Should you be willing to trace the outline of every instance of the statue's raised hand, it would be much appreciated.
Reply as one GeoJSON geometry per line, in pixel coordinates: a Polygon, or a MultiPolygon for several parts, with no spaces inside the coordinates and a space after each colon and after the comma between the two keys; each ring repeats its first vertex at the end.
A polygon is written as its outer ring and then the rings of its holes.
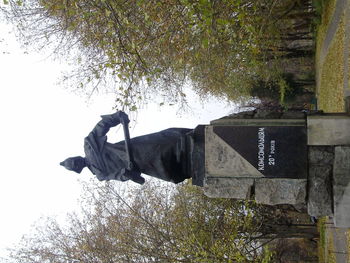
{"type": "Polygon", "coordinates": [[[127,114],[126,113],[122,111],[119,111],[115,113],[120,120],[121,123],[129,123],[130,121],[127,114]]]}

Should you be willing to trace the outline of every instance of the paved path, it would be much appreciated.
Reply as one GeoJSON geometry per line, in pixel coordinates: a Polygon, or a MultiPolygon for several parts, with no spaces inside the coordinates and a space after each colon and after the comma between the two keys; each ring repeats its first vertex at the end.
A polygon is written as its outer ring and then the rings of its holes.
{"type": "Polygon", "coordinates": [[[328,27],[325,39],[322,45],[319,60],[320,58],[320,64],[323,64],[325,58],[328,52],[329,48],[337,30],[339,22],[340,22],[344,9],[347,6],[348,0],[337,0],[334,13],[331,20],[330,24],[328,27]]]}
{"type": "MultiPolygon", "coordinates": [[[[347,233],[348,229],[342,228],[336,228],[333,223],[333,219],[328,219],[327,223],[326,224],[326,235],[332,235],[333,245],[327,244],[325,249],[329,249],[328,250],[326,254],[333,254],[335,257],[337,263],[345,263],[350,262],[350,258],[348,252],[348,246],[347,233]]],[[[328,241],[326,242],[329,242],[329,238],[328,241]]],[[[329,255],[328,256],[329,259],[329,255]]]]}

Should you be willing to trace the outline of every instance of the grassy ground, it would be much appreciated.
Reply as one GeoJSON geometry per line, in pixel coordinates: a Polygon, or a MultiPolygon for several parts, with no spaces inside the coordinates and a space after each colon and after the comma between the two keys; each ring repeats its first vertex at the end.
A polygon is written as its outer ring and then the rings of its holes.
{"type": "Polygon", "coordinates": [[[340,23],[334,40],[333,40],[328,53],[325,59],[323,64],[319,66],[320,81],[318,97],[318,102],[319,108],[327,112],[340,112],[344,111],[344,97],[343,90],[344,72],[343,63],[339,63],[340,61],[343,62],[344,46],[344,14],[340,23]]]}
{"type": "MultiPolygon", "coordinates": [[[[346,20],[344,12],[342,15],[335,34],[329,47],[328,52],[324,53],[323,45],[326,38],[327,31],[332,19],[336,4],[336,0],[324,0],[324,4],[322,12],[322,19],[317,31],[316,50],[317,97],[318,99],[318,108],[327,112],[344,112],[344,64],[345,20],[346,20]]],[[[327,219],[323,218],[318,221],[318,226],[320,234],[319,247],[319,262],[327,262],[331,263],[336,262],[334,242],[332,231],[328,230],[327,219]]],[[[348,253],[350,253],[350,229],[347,234],[348,244],[348,253]]],[[[347,80],[350,82],[350,73],[347,80]]],[[[347,261],[350,263],[350,257],[347,261]]]]}
{"type": "Polygon", "coordinates": [[[350,263],[350,228],[347,233],[348,248],[347,253],[348,251],[348,263],[350,263]]]}
{"type": "Polygon", "coordinates": [[[336,259],[334,252],[335,251],[334,244],[334,237],[331,235],[327,235],[328,241],[326,249],[326,253],[327,257],[325,258],[327,258],[325,262],[330,263],[335,263],[337,262],[336,259]]]}
{"type": "Polygon", "coordinates": [[[325,262],[326,255],[325,254],[326,240],[326,229],[325,224],[326,218],[321,218],[318,222],[318,230],[320,234],[319,240],[318,243],[318,254],[319,262],[325,262]]]}
{"type": "Polygon", "coordinates": [[[340,112],[344,111],[344,95],[343,90],[344,70],[343,65],[344,43],[345,29],[344,31],[345,18],[344,13],[339,24],[337,31],[326,55],[322,54],[322,45],[326,35],[327,29],[331,20],[335,5],[336,0],[328,0],[324,7],[324,11],[322,14],[322,21],[317,31],[316,54],[317,89],[318,107],[326,112],[340,112]]]}
{"type": "MultiPolygon", "coordinates": [[[[320,263],[335,263],[340,262],[336,260],[336,254],[339,253],[338,249],[334,244],[334,240],[335,236],[333,235],[332,230],[338,231],[340,229],[334,229],[334,225],[329,223],[326,223],[330,221],[325,217],[318,220],[318,228],[320,235],[318,242],[318,258],[320,263]]],[[[348,248],[347,252],[349,255],[350,251],[350,230],[348,230],[347,235],[348,244],[348,248]]],[[[350,263],[350,257],[348,257],[347,262],[343,262],[343,261],[340,263],[350,263]]]]}
{"type": "MultiPolygon", "coordinates": [[[[316,50],[318,53],[321,49],[322,44],[325,38],[328,27],[331,21],[332,15],[334,13],[336,2],[335,0],[325,0],[321,1],[322,2],[322,6],[318,7],[323,10],[319,10],[319,12],[322,12],[321,19],[320,23],[317,30],[317,37],[316,50]]],[[[320,56],[316,56],[316,61],[317,59],[320,56]]]]}

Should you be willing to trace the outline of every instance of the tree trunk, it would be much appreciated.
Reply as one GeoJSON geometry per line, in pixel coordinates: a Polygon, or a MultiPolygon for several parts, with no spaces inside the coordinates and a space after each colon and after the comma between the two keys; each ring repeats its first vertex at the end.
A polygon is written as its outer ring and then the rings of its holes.
{"type": "Polygon", "coordinates": [[[262,238],[308,238],[310,239],[319,237],[319,234],[316,225],[306,224],[271,224],[265,223],[262,227],[261,232],[262,236],[261,234],[260,240],[262,238]]]}

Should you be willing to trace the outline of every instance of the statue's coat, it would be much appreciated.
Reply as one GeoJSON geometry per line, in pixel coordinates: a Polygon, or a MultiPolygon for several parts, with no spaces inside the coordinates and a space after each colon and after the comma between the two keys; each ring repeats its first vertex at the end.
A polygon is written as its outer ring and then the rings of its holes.
{"type": "MultiPolygon", "coordinates": [[[[142,173],[167,181],[178,183],[191,176],[186,173],[186,161],[185,150],[182,145],[185,139],[185,134],[191,132],[191,129],[179,128],[171,128],[159,132],[133,138],[131,140],[133,155],[136,168],[142,173]]],[[[119,142],[114,144],[107,142],[107,134],[110,128],[119,124],[119,119],[114,114],[110,115],[104,115],[101,120],[85,139],[84,148],[88,167],[92,173],[96,175],[99,180],[114,180],[125,181],[131,179],[126,175],[125,170],[127,166],[127,161],[124,141],[119,142]]]]}

